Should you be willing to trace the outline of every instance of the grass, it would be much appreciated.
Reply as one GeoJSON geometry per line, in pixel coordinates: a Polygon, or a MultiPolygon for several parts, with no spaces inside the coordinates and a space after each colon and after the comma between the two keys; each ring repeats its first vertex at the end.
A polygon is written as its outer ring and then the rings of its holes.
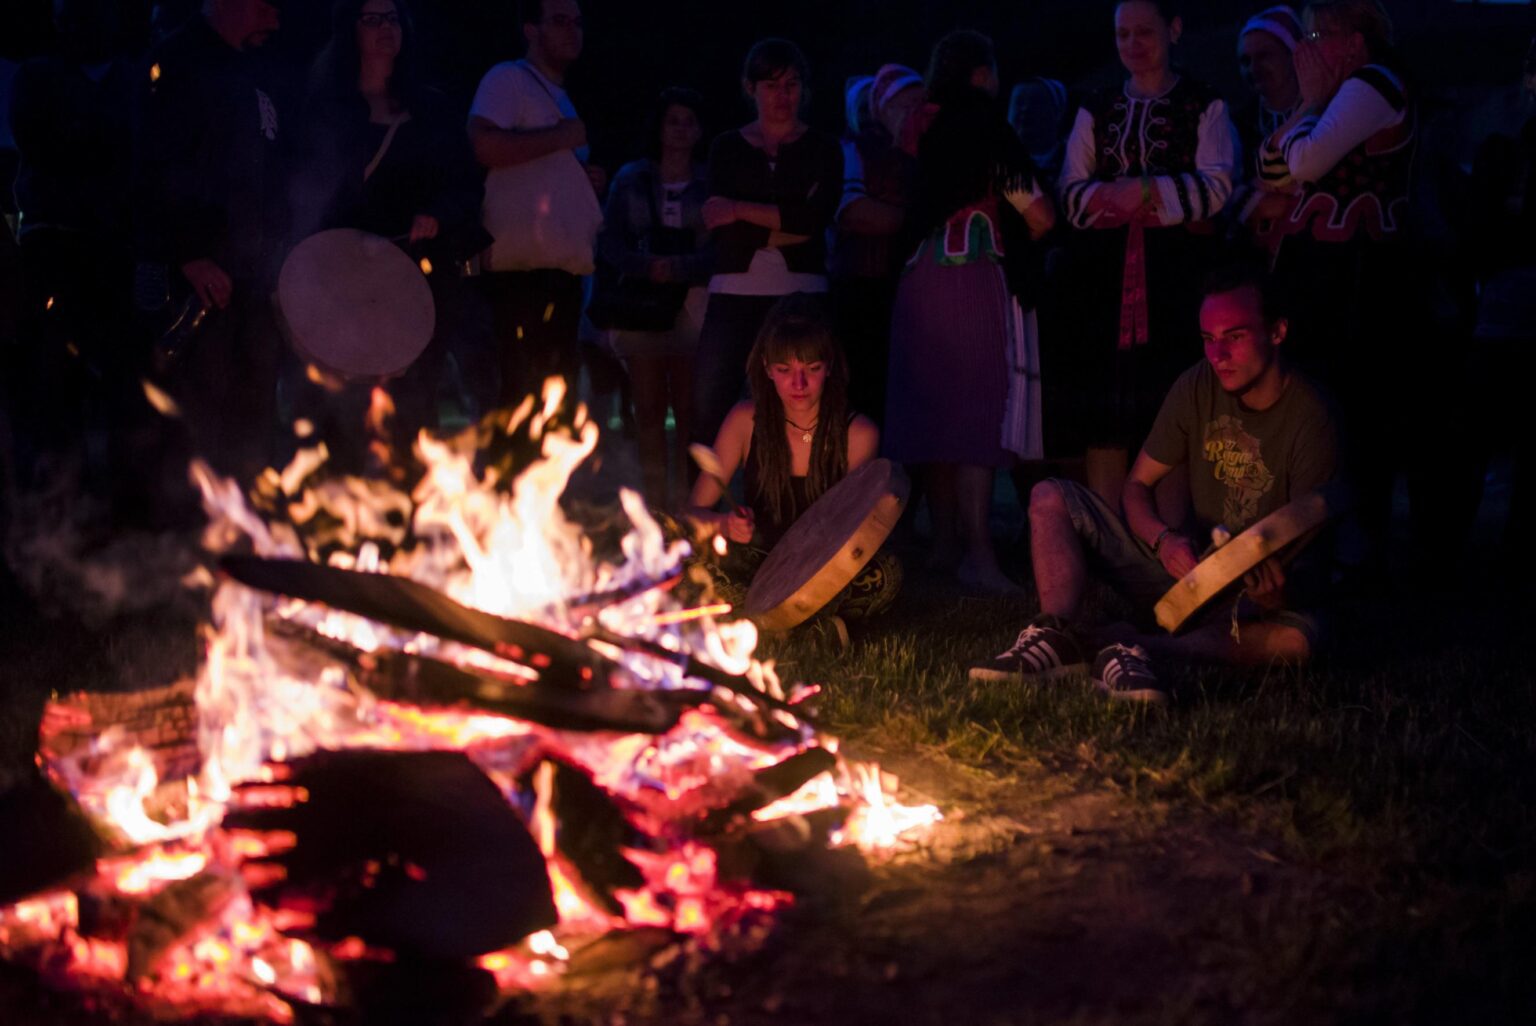
{"type": "Polygon", "coordinates": [[[1244,960],[1256,981],[1284,981],[1283,994],[1263,982],[1256,988],[1330,1013],[1324,1018],[1412,1021],[1480,1014],[1488,1022],[1529,1021],[1536,1007],[1527,961],[1536,941],[1536,676],[1520,642],[1529,627],[1514,610],[1473,595],[1425,596],[1417,602],[1350,602],[1340,618],[1338,652],[1329,660],[1301,671],[1277,667],[1259,672],[1162,667],[1180,686],[1180,700],[1168,711],[1125,710],[1098,699],[1081,679],[1018,686],[970,685],[963,672],[967,661],[1003,649],[1034,609],[1033,603],[982,601],[920,588],[846,656],[809,637],[782,643],[779,653],[797,675],[832,682],[821,709],[833,729],[856,740],[932,748],[966,764],[999,770],[1030,761],[1106,780],[1133,797],[1226,822],[1337,886],[1283,923],[1240,923],[1208,951],[1244,960]]]}

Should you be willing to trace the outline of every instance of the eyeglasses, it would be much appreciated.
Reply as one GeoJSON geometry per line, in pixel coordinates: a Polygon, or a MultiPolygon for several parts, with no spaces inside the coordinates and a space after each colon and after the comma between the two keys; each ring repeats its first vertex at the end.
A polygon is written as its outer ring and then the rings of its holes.
{"type": "Polygon", "coordinates": [[[584,19],[580,16],[573,16],[562,14],[552,14],[547,19],[547,24],[551,27],[559,29],[573,29],[580,30],[584,29],[584,19]]]}
{"type": "Polygon", "coordinates": [[[368,12],[359,15],[358,21],[364,28],[377,29],[385,26],[398,27],[401,23],[400,17],[397,12],[388,12],[382,13],[368,12]]]}
{"type": "Polygon", "coordinates": [[[1304,39],[1314,43],[1319,42],[1326,38],[1337,36],[1343,34],[1336,31],[1317,29],[1305,32],[1304,39]]]}

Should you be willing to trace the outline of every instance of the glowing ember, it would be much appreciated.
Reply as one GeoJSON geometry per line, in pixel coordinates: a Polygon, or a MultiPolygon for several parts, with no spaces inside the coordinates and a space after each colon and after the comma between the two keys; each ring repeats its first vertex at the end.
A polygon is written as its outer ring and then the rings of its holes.
{"type": "MultiPolygon", "coordinates": [[[[597,428],[580,408],[567,416],[561,382],[550,381],[540,403],[530,397],[492,434],[534,446],[541,457],[517,473],[476,467],[484,434],[417,441],[423,475],[408,496],[384,482],[326,477],[324,447],[308,449],[258,482],[265,515],[255,513],[237,487],[198,464],[193,471],[211,518],[204,541],[216,553],[242,544],[268,560],[317,561],[361,574],[408,580],[462,604],[434,631],[249,589],[229,579],[218,584],[195,690],[198,774],[166,780],[156,750],[110,724],[81,748],[52,751],[45,742],[59,731],[92,729],[67,702],[54,703],[45,718],[43,760],[53,780],[70,791],[113,846],[90,881],[0,909],[0,952],[66,987],[111,989],[166,1017],[216,1011],[287,1023],[293,1016],[283,997],[316,1004],[340,1000],[336,967],[355,961],[390,961],[392,952],[357,938],[318,948],[290,934],[311,934],[324,905],[267,904],[262,888],[289,880],[281,854],[309,850],[303,830],[251,830],[223,826],[238,788],[239,815],[305,810],[312,798],[293,768],[310,753],[350,749],[463,752],[517,811],[547,869],[558,926],[475,960],[506,993],[556,982],[579,942],[615,928],[657,927],[692,935],[783,907],[793,897],[726,876],[708,837],[743,836],[788,817],[819,816],[821,840],[887,852],[940,817],[933,807],[905,808],[889,800],[878,768],[846,763],[798,710],[815,688],[782,686],[773,666],[753,658],[758,631],[749,621],[721,622],[728,604],[687,605],[671,593],[689,546],[667,541],[635,493],[619,496],[632,528],[606,561],[559,505],[567,481],[596,446],[597,428]],[[563,774],[578,795],[588,788],[625,837],[608,854],[630,874],[622,884],[604,883],[565,841],[563,774]],[[462,625],[487,612],[510,639],[490,644],[462,625]],[[808,760],[811,769],[781,783],[776,775],[808,760]]],[[[362,867],[363,890],[394,873],[413,884],[439,884],[422,865],[390,854],[362,867]]],[[[381,389],[372,396],[369,424],[379,432],[392,411],[381,389]]]]}

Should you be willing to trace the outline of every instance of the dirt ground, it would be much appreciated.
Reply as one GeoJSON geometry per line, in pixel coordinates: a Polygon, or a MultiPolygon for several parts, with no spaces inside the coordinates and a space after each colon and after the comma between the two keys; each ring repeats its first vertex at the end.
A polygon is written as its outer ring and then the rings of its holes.
{"type": "MultiPolygon", "coordinates": [[[[1196,819],[1044,766],[1026,767],[1005,778],[971,770],[939,756],[874,752],[867,747],[856,752],[901,775],[904,800],[935,800],[947,814],[919,846],[873,866],[866,888],[832,886],[788,915],[756,953],[672,959],[661,969],[586,974],[579,951],[563,998],[544,998],[527,1011],[546,1023],[1055,1023],[1294,1022],[1300,1010],[1271,1004],[1280,996],[1255,994],[1249,966],[1208,961],[1216,940],[1267,925],[1301,905],[1314,906],[1327,882],[1277,859],[1251,838],[1213,819],[1196,819]]],[[[497,1022],[515,1023],[521,1017],[509,1010],[497,1022]]]]}

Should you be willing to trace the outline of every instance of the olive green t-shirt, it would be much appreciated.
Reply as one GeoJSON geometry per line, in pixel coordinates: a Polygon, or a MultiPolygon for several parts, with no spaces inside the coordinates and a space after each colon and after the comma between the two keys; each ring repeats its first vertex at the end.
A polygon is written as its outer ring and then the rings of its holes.
{"type": "Polygon", "coordinates": [[[1283,396],[1270,408],[1259,412],[1245,407],[1223,389],[1210,364],[1203,360],[1178,378],[1164,401],[1143,449],[1153,460],[1173,466],[1188,465],[1195,538],[1208,539],[1212,527],[1223,524],[1234,535],[1285,504],[1334,480],[1337,463],[1336,417],[1315,385],[1293,370],[1283,396]]]}

